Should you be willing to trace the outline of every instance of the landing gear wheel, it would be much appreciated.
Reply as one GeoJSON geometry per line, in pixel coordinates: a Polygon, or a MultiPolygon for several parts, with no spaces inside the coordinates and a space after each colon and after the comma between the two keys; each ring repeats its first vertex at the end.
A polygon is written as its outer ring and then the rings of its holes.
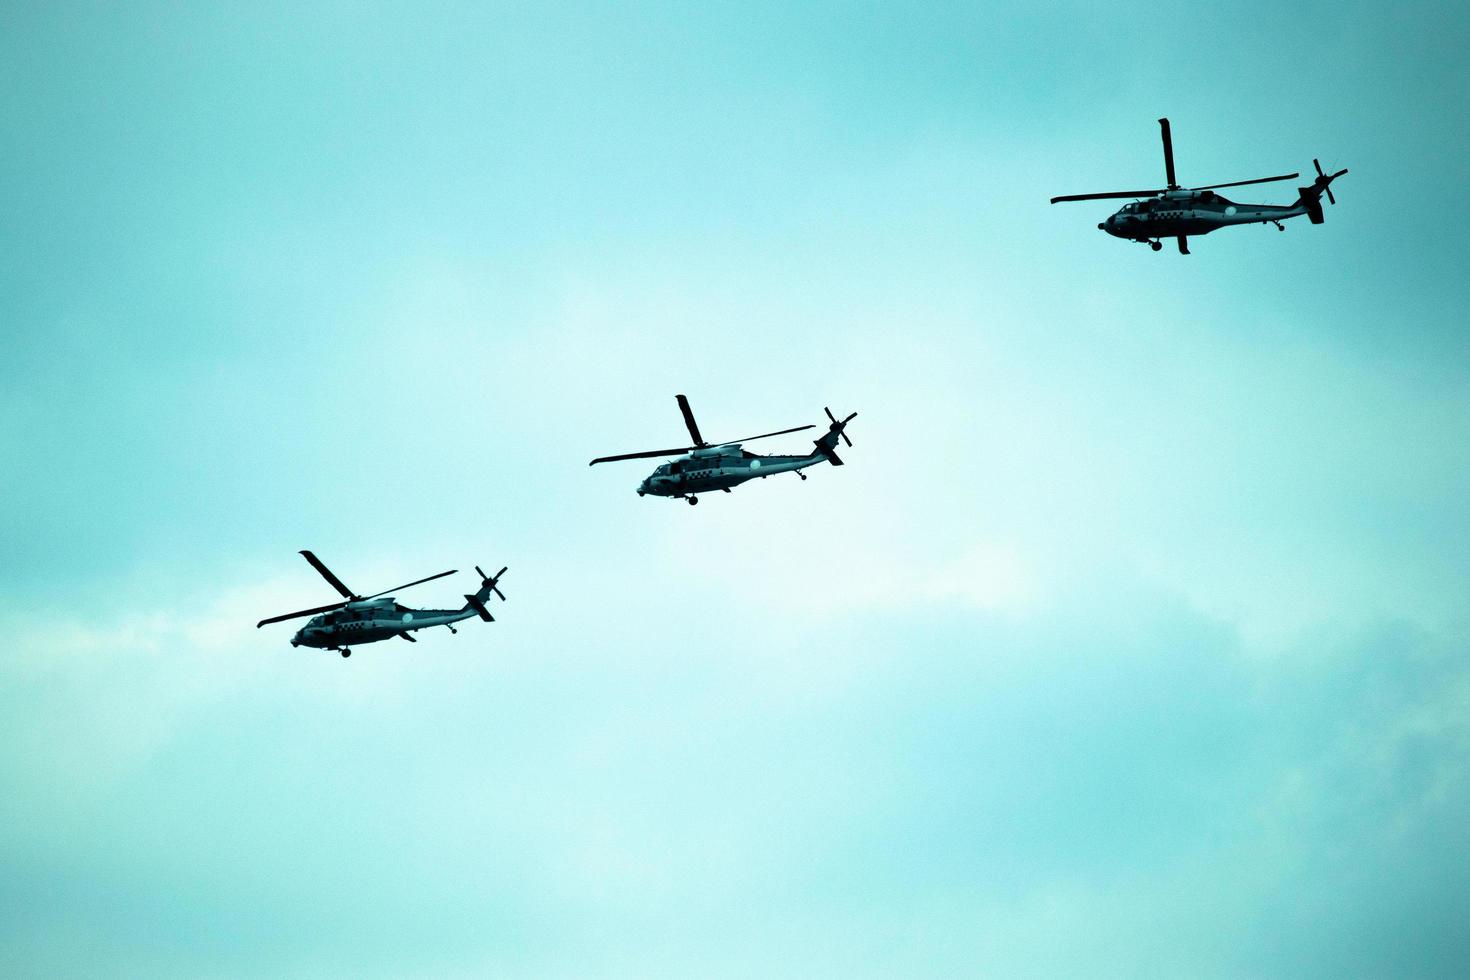
{"type": "Polygon", "coordinates": [[[1156,252],[1161,250],[1162,246],[1161,242],[1157,241],[1153,241],[1149,242],[1150,249],[1156,252]]]}
{"type": "Polygon", "coordinates": [[[687,503],[691,506],[697,505],[698,501],[697,496],[690,495],[686,497],[687,503]]]}
{"type": "Polygon", "coordinates": [[[340,651],[341,656],[344,658],[350,657],[351,653],[350,649],[346,648],[342,648],[340,651]]]}

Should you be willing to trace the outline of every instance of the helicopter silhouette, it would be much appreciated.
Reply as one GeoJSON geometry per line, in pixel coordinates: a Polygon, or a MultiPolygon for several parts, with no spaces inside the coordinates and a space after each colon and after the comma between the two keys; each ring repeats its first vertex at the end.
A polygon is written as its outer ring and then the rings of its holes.
{"type": "Polygon", "coordinates": [[[1259,223],[1271,223],[1284,232],[1283,220],[1305,214],[1313,225],[1325,221],[1320,198],[1325,193],[1330,203],[1336,204],[1329,184],[1347,172],[1346,168],[1331,175],[1324,173],[1318,160],[1312,160],[1318,175],[1311,185],[1299,188],[1299,198],[1290,205],[1244,204],[1231,201],[1214,192],[1222,188],[1295,179],[1298,173],[1188,188],[1181,187],[1176,180],[1169,119],[1160,118],[1167,182],[1167,188],[1052,197],[1050,203],[1116,198],[1151,198],[1126,205],[1099,225],[1099,229],[1115,237],[1147,244],[1156,252],[1162,248],[1161,238],[1175,237],[1181,254],[1189,254],[1188,236],[1205,234],[1223,227],[1259,223]]]}
{"type": "Polygon", "coordinates": [[[467,604],[459,609],[415,609],[397,604],[389,593],[454,574],[458,570],[449,570],[369,596],[360,596],[350,590],[310,550],[301,550],[301,554],[324,579],[344,597],[344,601],[267,618],[257,623],[257,627],[305,616],[314,616],[290,641],[292,647],[302,646],[339,651],[343,659],[352,655],[348,643],[369,643],[396,637],[412,642],[417,642],[410,632],[436,626],[445,626],[457,634],[452,624],[476,616],[487,622],[494,622],[486,603],[492,593],[506,600],[496,584],[509,568],[504,566],[496,575],[488,577],[476,566],[483,582],[477,593],[464,595],[467,604]]]}
{"type": "Polygon", "coordinates": [[[834,449],[840,437],[850,448],[852,444],[844,428],[856,416],[855,412],[840,421],[826,408],[830,423],[828,432],[815,443],[815,451],[805,455],[758,455],[743,449],[741,443],[816,428],[811,424],[712,445],[703,439],[685,395],[679,394],[675,396],[693,444],[689,446],[600,457],[592,460],[588,465],[621,460],[687,454],[661,465],[640,484],[637,490],[638,496],[651,495],[685,499],[691,506],[698,503],[697,492],[730,491],[734,487],[755,478],[763,478],[783,472],[795,472],[803,481],[808,478],[800,470],[825,461],[835,466],[845,465],[834,449]]]}

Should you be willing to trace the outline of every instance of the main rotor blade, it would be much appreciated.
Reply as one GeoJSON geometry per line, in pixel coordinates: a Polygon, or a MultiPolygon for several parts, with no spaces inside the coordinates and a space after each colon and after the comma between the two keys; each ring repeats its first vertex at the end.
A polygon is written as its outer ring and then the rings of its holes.
{"type": "Polygon", "coordinates": [[[364,597],[364,600],[376,598],[420,584],[450,575],[456,574],[458,570],[449,570],[414,581],[370,596],[364,597]]]}
{"type": "Polygon", "coordinates": [[[345,601],[267,618],[257,623],[257,628],[265,625],[333,610],[345,607],[349,603],[345,601]]]}
{"type": "Polygon", "coordinates": [[[685,395],[679,393],[676,397],[687,428],[696,447],[702,447],[708,444],[703,439],[693,416],[691,408],[685,395]]]}
{"type": "Polygon", "coordinates": [[[319,574],[345,598],[349,600],[354,600],[358,597],[349,589],[309,550],[303,550],[299,553],[317,570],[319,574]]]}
{"type": "Polygon", "coordinates": [[[1129,198],[1150,197],[1164,193],[1166,189],[1151,189],[1147,190],[1122,191],[1090,194],[1057,196],[1050,199],[1053,204],[1062,202],[1117,198],[1129,198]]]}
{"type": "Polygon", "coordinates": [[[643,458],[680,455],[702,447],[694,446],[615,455],[597,458],[590,461],[589,466],[604,462],[643,458]]]}
{"type": "Polygon", "coordinates": [[[763,438],[775,436],[815,428],[815,425],[808,425],[782,430],[725,442],[716,445],[723,446],[736,445],[741,443],[763,438]]]}
{"type": "Polygon", "coordinates": [[[1250,180],[1238,181],[1198,187],[1192,190],[1207,190],[1286,180],[1298,178],[1300,173],[1294,173],[1250,180]]]}
{"type": "Polygon", "coordinates": [[[1176,179],[1170,125],[1168,118],[1161,118],[1157,121],[1160,123],[1166,170],[1167,182],[1170,189],[1178,187],[1176,179]]]}

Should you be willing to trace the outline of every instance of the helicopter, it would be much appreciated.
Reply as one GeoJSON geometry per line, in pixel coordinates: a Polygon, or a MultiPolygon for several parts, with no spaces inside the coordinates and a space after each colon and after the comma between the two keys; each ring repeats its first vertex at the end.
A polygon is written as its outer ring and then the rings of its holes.
{"type": "Polygon", "coordinates": [[[1214,192],[1222,188],[1295,179],[1299,173],[1188,188],[1181,187],[1176,181],[1169,119],[1160,118],[1167,183],[1167,188],[1052,197],[1050,203],[1116,198],[1151,198],[1127,204],[1096,227],[1115,237],[1148,244],[1155,253],[1162,248],[1160,238],[1175,237],[1180,254],[1189,255],[1188,236],[1206,234],[1221,227],[1269,222],[1284,232],[1283,220],[1306,214],[1312,224],[1322,224],[1324,219],[1320,198],[1325,193],[1330,203],[1336,204],[1330,188],[1331,182],[1347,173],[1346,169],[1330,174],[1324,173],[1319,162],[1314,159],[1317,176],[1310,186],[1299,187],[1299,198],[1290,205],[1242,204],[1231,201],[1214,192]]]}
{"type": "Polygon", "coordinates": [[[257,628],[269,624],[306,616],[314,617],[294,635],[290,642],[292,647],[304,646],[339,651],[343,659],[351,656],[348,642],[367,643],[398,637],[410,642],[417,642],[410,632],[436,626],[445,626],[457,634],[452,624],[478,615],[485,622],[494,622],[486,603],[492,593],[506,601],[497,584],[508,568],[488,577],[476,566],[482,580],[478,592],[464,595],[466,604],[459,609],[414,609],[397,604],[388,593],[454,574],[457,570],[446,571],[370,596],[360,596],[350,590],[310,550],[301,550],[301,554],[328,583],[343,596],[344,601],[267,618],[257,623],[257,628]]]}
{"type": "Polygon", "coordinates": [[[844,428],[856,416],[855,412],[840,421],[826,408],[830,423],[827,434],[815,442],[816,450],[806,455],[758,455],[743,449],[740,444],[758,439],[812,429],[815,425],[807,425],[712,445],[702,437],[685,395],[679,393],[676,398],[692,441],[692,446],[600,457],[592,460],[588,465],[621,460],[687,454],[661,465],[638,486],[636,493],[684,499],[692,506],[698,503],[697,492],[731,491],[733,487],[755,478],[763,478],[780,473],[795,472],[804,482],[807,478],[800,470],[825,461],[835,466],[845,465],[834,450],[840,437],[850,448],[852,444],[844,428]]]}

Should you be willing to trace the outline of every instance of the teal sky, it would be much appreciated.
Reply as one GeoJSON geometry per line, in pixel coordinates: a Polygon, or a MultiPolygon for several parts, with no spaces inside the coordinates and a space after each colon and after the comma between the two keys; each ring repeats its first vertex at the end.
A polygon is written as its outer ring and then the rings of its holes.
{"type": "MultiPolygon", "coordinates": [[[[747,3],[697,5],[6,4],[0,12],[0,650],[0,973],[13,976],[988,977],[1459,977],[1470,973],[1470,616],[1470,398],[1467,14],[1450,4],[882,5],[747,3]],[[1348,166],[1325,224],[1227,230],[1157,255],[1098,233],[1108,202],[1049,207],[1048,196],[1159,183],[1158,116],[1169,115],[1183,184],[1348,166]],[[352,659],[289,647],[290,626],[253,628],[262,616],[331,599],[296,550],[309,547],[362,592],[450,567],[510,565],[497,623],[360,648],[352,659]],[[695,507],[633,495],[642,463],[586,467],[588,458],[680,439],[674,392],[688,393],[707,436],[728,437],[859,410],[844,468],[757,484],[695,507]]],[[[402,601],[446,606],[470,586],[465,575],[403,593],[402,601]]],[[[1241,189],[1242,200],[1290,201],[1294,184],[1241,189]]]]}

